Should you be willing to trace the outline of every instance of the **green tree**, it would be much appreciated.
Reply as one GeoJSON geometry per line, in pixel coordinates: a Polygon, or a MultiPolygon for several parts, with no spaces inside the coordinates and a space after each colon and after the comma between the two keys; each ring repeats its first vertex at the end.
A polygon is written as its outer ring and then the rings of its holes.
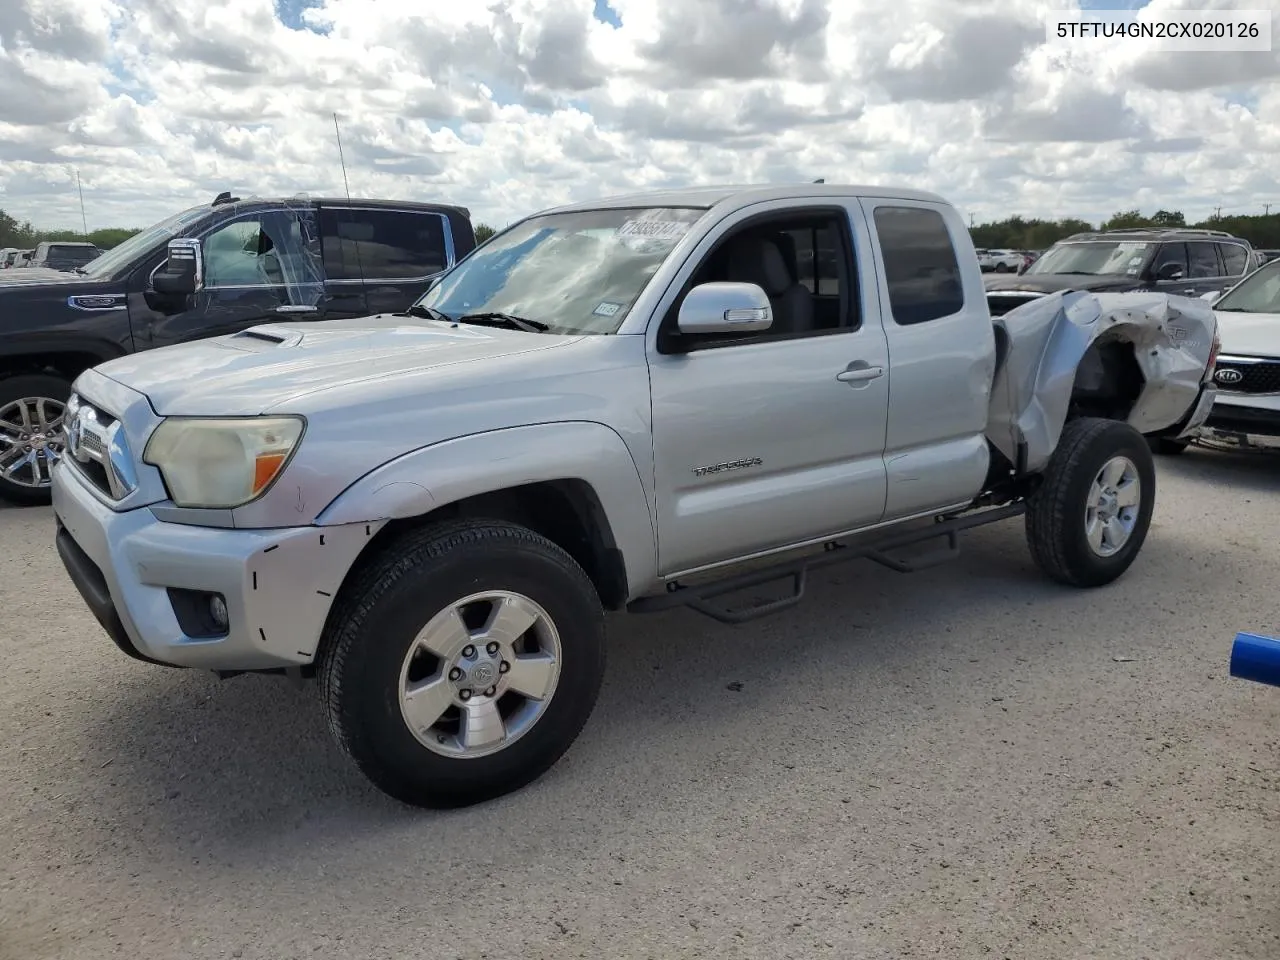
{"type": "Polygon", "coordinates": [[[1152,219],[1143,216],[1140,210],[1135,209],[1116,213],[1101,225],[1101,230],[1141,229],[1155,225],[1152,219]]]}
{"type": "Polygon", "coordinates": [[[125,228],[106,228],[93,231],[89,234],[89,240],[103,250],[110,249],[132,236],[140,232],[140,228],[129,229],[125,228]]]}
{"type": "MultiPolygon", "coordinates": [[[[79,230],[42,230],[34,228],[30,222],[19,223],[14,217],[0,209],[0,247],[32,248],[41,241],[69,241],[82,242],[86,240],[84,233],[79,230]]],[[[103,250],[110,249],[129,237],[139,232],[139,228],[123,228],[115,227],[101,229],[91,232],[87,239],[103,250]]]]}
{"type": "Polygon", "coordinates": [[[483,243],[495,234],[495,229],[487,224],[481,223],[476,226],[474,231],[477,244],[483,243]]]}
{"type": "Polygon", "coordinates": [[[1059,240],[1074,233],[1093,230],[1093,225],[1075,218],[1055,220],[1027,219],[1016,215],[1005,220],[974,226],[970,232],[976,247],[1043,250],[1059,240]]]}

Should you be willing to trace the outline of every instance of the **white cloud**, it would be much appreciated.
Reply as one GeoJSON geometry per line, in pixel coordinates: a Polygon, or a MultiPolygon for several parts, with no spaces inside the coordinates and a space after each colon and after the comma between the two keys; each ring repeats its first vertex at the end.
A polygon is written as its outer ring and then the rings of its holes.
{"type": "MultiPolygon", "coordinates": [[[[343,189],[331,115],[339,113],[352,190],[363,195],[454,201],[498,226],[546,205],[595,195],[682,184],[792,179],[892,183],[937,190],[977,217],[1081,214],[1095,219],[1134,205],[1182,209],[1190,216],[1279,202],[1280,54],[1141,54],[1127,44],[1085,43],[1066,49],[1044,47],[1041,14],[1067,0],[612,0],[602,21],[593,0],[287,0],[0,0],[0,208],[46,227],[80,224],[74,172],[80,171],[91,226],[140,226],[227,189],[242,195],[335,194],[343,189]]],[[[1179,0],[1152,0],[1152,9],[1189,7],[1179,0]]]]}

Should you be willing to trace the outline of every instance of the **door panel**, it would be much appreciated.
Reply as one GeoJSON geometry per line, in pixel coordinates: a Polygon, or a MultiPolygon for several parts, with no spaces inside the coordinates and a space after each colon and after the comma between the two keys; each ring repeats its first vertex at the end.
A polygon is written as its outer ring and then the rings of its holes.
{"type": "Polygon", "coordinates": [[[862,201],[881,265],[878,289],[892,370],[885,449],[888,489],[884,520],[898,519],[969,500],[980,491],[989,467],[989,448],[985,437],[994,371],[995,343],[994,332],[979,271],[961,271],[959,264],[971,257],[967,230],[953,209],[915,201],[887,199],[862,201]]]}
{"type": "Polygon", "coordinates": [[[443,214],[429,211],[352,205],[321,207],[319,218],[328,293],[328,312],[334,316],[360,316],[404,311],[424,294],[431,280],[455,261],[449,220],[443,214]]]}
{"type": "Polygon", "coordinates": [[[315,321],[325,316],[323,275],[314,238],[313,216],[308,208],[261,210],[245,213],[213,226],[201,236],[204,260],[204,289],[179,302],[151,290],[148,276],[141,296],[131,298],[131,312],[137,304],[142,322],[148,329],[150,345],[156,347],[233,333],[258,324],[278,322],[298,323],[315,321]]]}
{"type": "Polygon", "coordinates": [[[700,241],[679,274],[648,333],[660,574],[668,576],[876,524],[883,516],[886,487],[883,453],[890,380],[889,357],[874,290],[874,275],[864,223],[848,214],[857,201],[826,197],[809,201],[772,201],[732,214],[700,241]],[[709,271],[717,280],[727,237],[765,230],[793,261],[792,281],[808,290],[821,332],[773,335],[679,353],[659,352],[675,314],[680,291],[709,271]],[[816,227],[807,235],[794,221],[812,217],[816,227]],[[831,330],[843,310],[846,326],[831,330]]]}
{"type": "Polygon", "coordinates": [[[1169,295],[1194,296],[1197,288],[1189,273],[1187,244],[1170,242],[1162,244],[1151,264],[1150,275],[1153,279],[1152,288],[1157,292],[1169,295]],[[1175,263],[1181,267],[1182,275],[1176,280],[1158,280],[1160,270],[1166,263],[1175,263]]]}
{"type": "Polygon", "coordinates": [[[660,568],[662,575],[879,522],[885,503],[885,469],[882,454],[889,382],[887,352],[882,331],[875,326],[851,332],[706,350],[680,356],[660,356],[650,360],[658,507],[660,568]],[[836,378],[857,362],[884,371],[875,379],[846,382],[836,378]]]}
{"type": "Polygon", "coordinates": [[[1225,284],[1224,270],[1218,252],[1218,245],[1212,242],[1202,241],[1187,242],[1188,258],[1188,281],[1182,295],[1195,297],[1212,290],[1222,289],[1225,284]]]}

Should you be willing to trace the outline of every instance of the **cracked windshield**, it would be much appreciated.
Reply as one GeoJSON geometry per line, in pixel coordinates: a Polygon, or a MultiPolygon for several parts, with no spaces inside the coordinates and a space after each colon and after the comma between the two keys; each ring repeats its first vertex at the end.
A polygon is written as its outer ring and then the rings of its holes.
{"type": "Polygon", "coordinates": [[[706,212],[701,209],[673,208],[632,208],[563,213],[533,218],[494,238],[429,292],[418,304],[456,320],[480,314],[507,314],[547,327],[548,332],[566,334],[611,334],[617,331],[635,300],[689,228],[706,212]]]}

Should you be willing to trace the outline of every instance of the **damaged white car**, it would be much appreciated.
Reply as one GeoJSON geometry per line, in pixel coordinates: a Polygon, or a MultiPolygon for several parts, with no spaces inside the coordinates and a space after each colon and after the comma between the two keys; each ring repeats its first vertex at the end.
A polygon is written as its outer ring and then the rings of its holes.
{"type": "Polygon", "coordinates": [[[82,374],[69,407],[68,452],[52,476],[57,548],[88,606],[122,651],[149,662],[233,673],[272,672],[318,678],[332,732],[357,765],[381,789],[408,803],[443,807],[489,799],[535,780],[567,750],[591,715],[605,666],[605,610],[653,611],[683,604],[731,624],[799,603],[810,568],[859,556],[905,572],[955,556],[963,529],[1023,515],[1032,557],[1052,579],[1083,588],[1109,583],[1131,566],[1146,537],[1157,489],[1146,435],[1178,440],[1199,426],[1213,401],[1214,315],[1206,303],[1150,294],[1055,293],[993,321],[965,221],[942,197],[912,190],[811,184],[663,192],[581,203],[526,217],[475,250],[403,314],[313,323],[282,323],[115,360],[82,374]],[[757,596],[770,580],[787,585],[776,599],[757,596]],[[729,598],[751,587],[745,606],[729,598]]]}

